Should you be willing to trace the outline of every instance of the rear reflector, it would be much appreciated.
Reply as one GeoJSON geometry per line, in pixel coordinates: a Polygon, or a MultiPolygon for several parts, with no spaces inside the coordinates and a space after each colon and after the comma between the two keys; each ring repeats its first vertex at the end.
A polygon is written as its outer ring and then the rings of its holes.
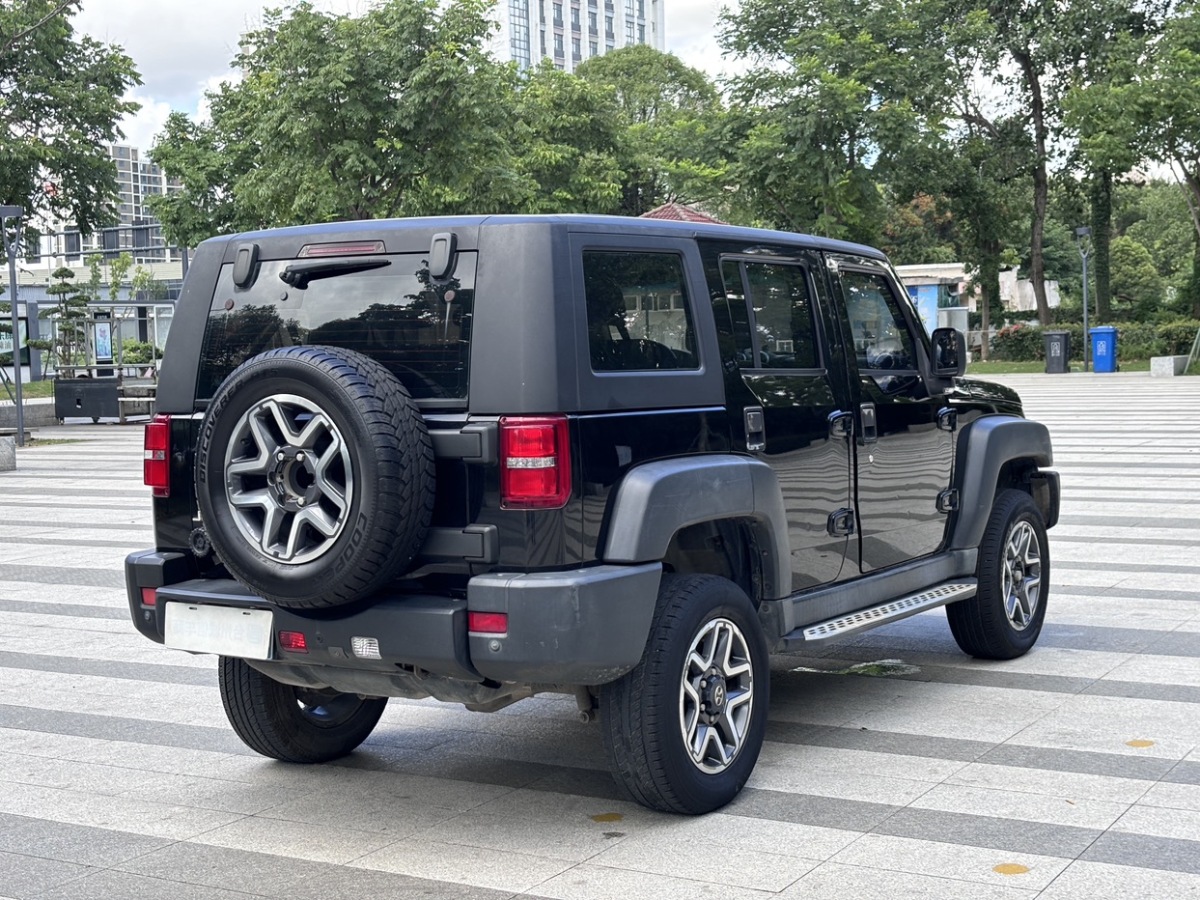
{"type": "Polygon", "coordinates": [[[170,416],[157,415],[145,428],[144,439],[144,462],[143,467],[144,483],[153,489],[153,497],[168,497],[170,492],[169,458],[170,454],[170,416]]]}
{"type": "Polygon", "coordinates": [[[564,417],[501,417],[500,423],[501,507],[507,509],[552,509],[564,507],[570,495],[571,485],[568,420],[564,417]]]}
{"type": "Polygon", "coordinates": [[[360,636],[353,636],[351,639],[351,645],[352,653],[357,657],[363,659],[373,659],[378,660],[382,658],[378,639],[374,637],[360,636]]]}
{"type": "Polygon", "coordinates": [[[491,612],[482,612],[470,611],[468,615],[468,628],[470,632],[489,634],[504,634],[508,632],[507,613],[491,612]]]}
{"type": "Polygon", "coordinates": [[[278,636],[279,642],[281,649],[292,652],[301,653],[307,653],[307,645],[305,636],[303,633],[291,631],[279,631],[278,636]]]}
{"type": "Polygon", "coordinates": [[[157,599],[156,594],[156,588],[148,587],[143,587],[141,590],[141,601],[144,606],[156,606],[157,599]]]}

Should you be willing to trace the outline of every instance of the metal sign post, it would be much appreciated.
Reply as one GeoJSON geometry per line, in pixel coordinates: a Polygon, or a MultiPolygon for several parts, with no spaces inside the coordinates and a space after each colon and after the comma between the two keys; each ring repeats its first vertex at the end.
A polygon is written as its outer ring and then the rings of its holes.
{"type": "Polygon", "coordinates": [[[20,206],[6,205],[0,207],[0,230],[3,234],[3,242],[8,261],[11,296],[12,348],[12,357],[14,376],[16,419],[16,446],[24,446],[24,423],[22,389],[22,376],[20,363],[19,342],[20,336],[17,297],[18,291],[16,258],[20,221],[24,214],[24,208],[20,206]],[[14,237],[10,240],[6,224],[9,219],[17,220],[14,229],[14,237]]]}

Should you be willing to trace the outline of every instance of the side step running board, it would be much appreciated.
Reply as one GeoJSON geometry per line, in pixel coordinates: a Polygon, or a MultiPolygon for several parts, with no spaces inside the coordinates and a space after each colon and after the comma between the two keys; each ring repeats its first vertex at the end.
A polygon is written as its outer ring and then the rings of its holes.
{"type": "Polygon", "coordinates": [[[892,621],[896,621],[921,612],[973,596],[977,588],[976,579],[961,579],[939,585],[934,588],[808,626],[803,629],[804,641],[816,641],[845,636],[892,621]]]}

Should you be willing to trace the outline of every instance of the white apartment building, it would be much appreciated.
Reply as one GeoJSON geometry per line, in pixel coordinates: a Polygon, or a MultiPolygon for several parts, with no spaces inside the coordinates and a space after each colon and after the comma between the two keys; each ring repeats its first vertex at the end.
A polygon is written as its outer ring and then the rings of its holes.
{"type": "Polygon", "coordinates": [[[72,223],[55,222],[41,240],[41,256],[69,266],[83,265],[85,252],[103,250],[113,253],[129,251],[137,263],[165,262],[179,259],[179,252],[167,250],[158,222],[152,216],[145,202],[149,197],[177,191],[182,188],[177,179],[168,178],[159,167],[145,158],[137,148],[120,144],[108,146],[108,150],[116,166],[118,188],[117,225],[83,237],[72,223]]]}
{"type": "Polygon", "coordinates": [[[571,72],[583,61],[616,49],[637,44],[647,44],[659,50],[664,50],[664,0],[498,0],[496,10],[499,26],[492,42],[492,50],[500,59],[516,61],[523,70],[546,58],[551,59],[558,68],[571,72]]]}

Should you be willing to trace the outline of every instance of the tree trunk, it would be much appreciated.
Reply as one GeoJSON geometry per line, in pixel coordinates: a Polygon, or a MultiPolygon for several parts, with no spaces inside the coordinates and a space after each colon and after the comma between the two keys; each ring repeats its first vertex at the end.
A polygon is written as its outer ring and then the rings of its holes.
{"type": "Polygon", "coordinates": [[[1112,193],[1112,172],[1105,170],[1093,173],[1090,192],[1093,253],[1093,271],[1095,279],[1096,323],[1110,322],[1111,304],[1110,264],[1112,193]]]}
{"type": "Polygon", "coordinates": [[[987,361],[990,354],[990,340],[991,312],[993,305],[1000,307],[999,273],[1000,269],[1000,248],[997,242],[991,242],[984,250],[984,256],[980,266],[979,284],[981,292],[980,302],[981,330],[981,360],[987,361]]]}
{"type": "Polygon", "coordinates": [[[1033,173],[1034,204],[1031,228],[1030,255],[1030,276],[1036,300],[1039,322],[1043,325],[1050,325],[1050,313],[1046,294],[1043,251],[1045,221],[1048,201],[1047,148],[1047,127],[1044,101],[1039,77],[1029,53],[1023,50],[1014,50],[1013,55],[1021,68],[1030,98],[1030,114],[1034,130],[1035,148],[1035,163],[1033,173]]]}
{"type": "Polygon", "coordinates": [[[1184,301],[1190,305],[1192,319],[1200,319],[1200,235],[1197,235],[1194,247],[1191,273],[1183,288],[1184,301]]]}

